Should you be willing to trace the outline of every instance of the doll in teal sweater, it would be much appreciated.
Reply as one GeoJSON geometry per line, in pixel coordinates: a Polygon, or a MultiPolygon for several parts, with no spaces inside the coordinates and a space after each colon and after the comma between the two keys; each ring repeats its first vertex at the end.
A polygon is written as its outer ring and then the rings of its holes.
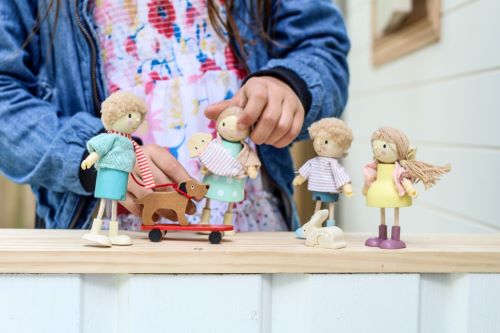
{"type": "Polygon", "coordinates": [[[146,186],[150,188],[155,185],[145,157],[140,147],[132,140],[130,135],[140,126],[144,119],[147,109],[145,102],[133,94],[120,91],[111,95],[102,103],[101,118],[107,133],[99,134],[87,142],[87,148],[90,154],[82,162],[80,167],[84,170],[89,169],[94,163],[97,170],[97,176],[94,196],[101,199],[97,217],[94,219],[90,233],[85,234],[83,238],[97,245],[105,246],[118,245],[133,245],[129,235],[118,235],[117,202],[125,200],[129,174],[133,168],[137,157],[141,175],[146,186]],[[99,233],[102,227],[102,218],[105,210],[106,200],[112,200],[112,214],[109,226],[109,237],[99,233]]]}

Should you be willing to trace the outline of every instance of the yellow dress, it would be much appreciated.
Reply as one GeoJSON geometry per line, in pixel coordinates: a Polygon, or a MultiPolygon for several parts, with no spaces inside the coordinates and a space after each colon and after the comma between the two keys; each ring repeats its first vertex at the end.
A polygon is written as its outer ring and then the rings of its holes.
{"type": "Polygon", "coordinates": [[[403,196],[399,196],[397,189],[392,176],[395,168],[395,164],[385,164],[379,163],[377,166],[377,176],[376,181],[372,183],[367,192],[366,199],[367,206],[371,207],[386,208],[408,207],[412,205],[412,198],[406,194],[403,196]]]}

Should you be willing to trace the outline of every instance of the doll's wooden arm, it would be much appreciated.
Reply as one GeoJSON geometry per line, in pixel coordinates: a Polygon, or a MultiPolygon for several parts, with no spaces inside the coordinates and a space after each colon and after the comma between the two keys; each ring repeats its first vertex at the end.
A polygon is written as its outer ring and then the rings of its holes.
{"type": "Polygon", "coordinates": [[[402,185],[406,192],[410,197],[414,198],[417,196],[417,192],[412,183],[409,179],[406,178],[402,180],[402,185]]]}
{"type": "Polygon", "coordinates": [[[306,178],[305,178],[299,174],[299,175],[296,176],[293,180],[293,184],[294,186],[298,186],[302,184],[306,181],[306,178]]]}
{"type": "Polygon", "coordinates": [[[200,170],[203,175],[206,175],[209,171],[209,170],[205,165],[201,164],[201,166],[200,170]]]}
{"type": "Polygon", "coordinates": [[[353,192],[353,191],[351,183],[346,183],[342,188],[342,192],[348,197],[352,197],[354,193],[353,192]]]}
{"type": "Polygon", "coordinates": [[[370,186],[365,183],[362,190],[362,193],[365,197],[367,193],[369,188],[369,187],[370,186]]]}
{"type": "Polygon", "coordinates": [[[82,161],[81,166],[82,169],[85,170],[90,168],[98,161],[100,157],[96,152],[91,152],[88,157],[82,161]]]}
{"type": "Polygon", "coordinates": [[[246,172],[247,173],[250,179],[256,179],[258,175],[257,167],[255,166],[248,166],[246,172]]]}

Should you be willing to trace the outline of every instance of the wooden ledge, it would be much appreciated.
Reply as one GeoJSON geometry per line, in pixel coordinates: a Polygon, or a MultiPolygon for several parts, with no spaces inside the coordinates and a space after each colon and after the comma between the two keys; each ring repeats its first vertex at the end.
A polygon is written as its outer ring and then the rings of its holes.
{"type": "Polygon", "coordinates": [[[0,273],[286,273],[383,273],[406,272],[437,273],[466,272],[500,272],[500,234],[450,235],[403,235],[407,245],[407,249],[390,251],[364,247],[363,243],[367,236],[363,234],[347,234],[348,247],[340,250],[332,250],[307,247],[291,233],[244,233],[229,237],[220,245],[208,244],[207,236],[190,233],[171,233],[166,240],[159,243],[150,243],[145,232],[130,233],[136,244],[126,247],[100,248],[88,246],[80,238],[84,231],[0,229],[0,273]]]}

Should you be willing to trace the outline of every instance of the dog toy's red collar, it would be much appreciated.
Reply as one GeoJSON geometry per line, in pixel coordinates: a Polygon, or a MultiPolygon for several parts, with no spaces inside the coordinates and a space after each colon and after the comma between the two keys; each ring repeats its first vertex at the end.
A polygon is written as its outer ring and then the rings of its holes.
{"type": "MultiPolygon", "coordinates": [[[[178,184],[172,183],[167,183],[163,184],[155,185],[152,189],[164,187],[171,187],[177,192],[185,197],[189,200],[193,199],[191,198],[193,197],[187,194],[187,193],[183,191],[179,188],[178,184]]],[[[142,183],[138,181],[133,173],[131,173],[131,176],[135,183],[142,187],[146,187],[142,183]]]]}

